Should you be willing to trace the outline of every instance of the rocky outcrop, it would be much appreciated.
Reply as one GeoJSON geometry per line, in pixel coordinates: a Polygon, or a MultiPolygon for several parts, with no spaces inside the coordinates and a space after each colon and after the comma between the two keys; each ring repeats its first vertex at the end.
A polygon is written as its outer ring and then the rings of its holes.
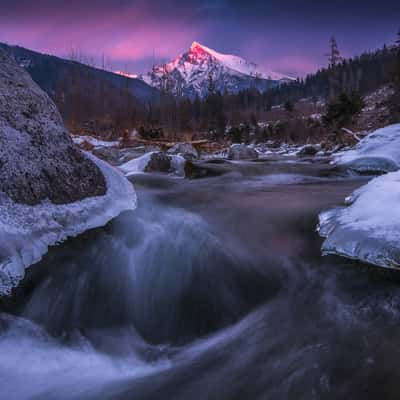
{"type": "Polygon", "coordinates": [[[89,196],[96,196],[106,194],[106,185],[104,177],[99,168],[82,153],[73,143],[63,124],[61,117],[55,105],[47,95],[35,84],[27,73],[14,62],[10,57],[0,50],[0,192],[4,193],[15,202],[32,205],[37,204],[46,199],[55,204],[64,204],[79,200],[89,196]]]}

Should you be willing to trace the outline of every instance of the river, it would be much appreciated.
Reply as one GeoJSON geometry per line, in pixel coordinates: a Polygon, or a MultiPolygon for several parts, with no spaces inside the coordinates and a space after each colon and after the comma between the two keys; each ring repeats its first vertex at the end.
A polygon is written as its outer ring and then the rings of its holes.
{"type": "Polygon", "coordinates": [[[331,256],[320,256],[321,240],[315,230],[319,211],[343,204],[344,197],[366,182],[366,178],[345,175],[332,170],[326,160],[315,162],[273,157],[259,162],[219,163],[226,173],[220,176],[191,180],[167,176],[144,174],[131,177],[138,195],[138,208],[132,212],[125,212],[105,227],[88,232],[51,249],[41,262],[31,268],[14,298],[2,304],[0,315],[0,400],[42,399],[197,399],[201,400],[316,399],[397,399],[400,361],[400,289],[395,276],[389,276],[359,263],[331,256]]]}

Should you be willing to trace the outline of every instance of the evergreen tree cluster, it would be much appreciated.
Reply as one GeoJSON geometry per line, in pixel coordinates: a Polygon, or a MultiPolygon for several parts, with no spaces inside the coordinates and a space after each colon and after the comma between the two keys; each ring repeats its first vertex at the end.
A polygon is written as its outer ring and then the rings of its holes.
{"type": "Polygon", "coordinates": [[[397,46],[389,47],[386,46],[381,49],[374,52],[365,53],[360,56],[346,60],[340,62],[318,71],[314,74],[309,75],[302,79],[271,89],[268,93],[269,100],[271,104],[281,104],[289,100],[293,102],[303,98],[321,98],[323,99],[334,98],[344,92],[350,94],[354,92],[358,92],[362,95],[374,90],[383,85],[393,82],[393,75],[397,68],[397,46]]]}

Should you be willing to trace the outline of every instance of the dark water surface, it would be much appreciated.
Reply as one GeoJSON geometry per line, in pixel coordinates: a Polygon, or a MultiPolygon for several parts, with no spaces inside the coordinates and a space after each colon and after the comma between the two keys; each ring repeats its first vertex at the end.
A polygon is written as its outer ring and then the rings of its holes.
{"type": "Polygon", "coordinates": [[[31,268],[15,300],[4,305],[0,318],[0,399],[239,399],[398,399],[400,395],[400,285],[396,277],[384,275],[357,263],[334,257],[320,257],[321,240],[315,232],[318,212],[342,203],[345,197],[366,180],[342,176],[323,163],[295,162],[289,159],[265,162],[218,165],[227,173],[218,177],[190,181],[166,176],[140,175],[132,178],[139,197],[139,208],[133,212],[126,212],[107,226],[87,233],[52,249],[40,263],[31,268]]]}

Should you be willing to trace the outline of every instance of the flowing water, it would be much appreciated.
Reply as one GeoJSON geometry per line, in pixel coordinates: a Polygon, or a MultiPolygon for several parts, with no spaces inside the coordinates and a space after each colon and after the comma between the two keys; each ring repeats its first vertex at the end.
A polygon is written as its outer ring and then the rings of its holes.
{"type": "Polygon", "coordinates": [[[295,399],[395,399],[399,398],[398,379],[400,375],[400,288],[395,276],[386,276],[360,264],[335,257],[320,257],[321,240],[315,231],[318,212],[342,203],[344,198],[366,180],[337,174],[325,163],[300,162],[287,159],[271,159],[256,163],[224,163],[216,166],[228,173],[221,176],[190,181],[167,176],[141,175],[132,178],[139,197],[138,210],[124,213],[104,228],[91,231],[52,249],[40,263],[32,267],[14,299],[2,303],[0,315],[0,399],[168,399],[295,399]]]}

